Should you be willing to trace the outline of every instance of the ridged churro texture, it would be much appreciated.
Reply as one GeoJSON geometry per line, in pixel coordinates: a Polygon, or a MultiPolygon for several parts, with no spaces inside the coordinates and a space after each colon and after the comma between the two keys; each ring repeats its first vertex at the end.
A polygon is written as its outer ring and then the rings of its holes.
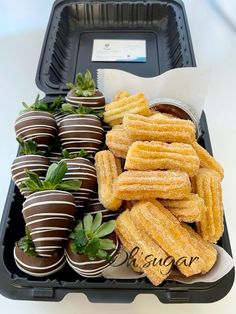
{"type": "Polygon", "coordinates": [[[128,97],[131,95],[127,92],[129,91],[123,90],[118,91],[115,95],[114,94],[113,101],[117,101],[122,99],[126,97],[128,97]]]}
{"type": "Polygon", "coordinates": [[[182,263],[178,263],[177,266],[181,273],[188,277],[196,274],[208,272],[213,266],[216,260],[216,251],[212,246],[210,250],[205,250],[202,248],[208,246],[200,236],[198,237],[193,230],[191,232],[181,225],[180,222],[159,202],[154,200],[152,201],[145,201],[139,202],[133,206],[131,213],[132,219],[135,225],[138,224],[153,240],[157,242],[162,249],[169,255],[174,257],[175,261],[183,261],[183,257],[186,257],[188,261],[192,260],[191,264],[187,266],[182,263]]]}
{"type": "Polygon", "coordinates": [[[148,142],[146,141],[137,141],[132,144],[128,151],[125,165],[125,169],[130,170],[179,170],[185,172],[190,176],[194,176],[198,172],[200,163],[199,159],[195,151],[191,145],[182,143],[167,143],[155,141],[148,142]]]}
{"type": "Polygon", "coordinates": [[[132,142],[127,135],[127,134],[122,126],[120,127],[116,126],[118,127],[111,128],[113,129],[106,133],[106,144],[111,152],[117,157],[125,159],[130,146],[132,142]]]}
{"type": "Polygon", "coordinates": [[[212,244],[205,240],[187,224],[185,223],[181,223],[181,226],[185,228],[188,232],[191,238],[192,244],[201,252],[200,255],[205,261],[205,269],[203,269],[202,273],[207,273],[210,269],[215,263],[217,258],[217,251],[213,246],[212,244]]]}
{"type": "Polygon", "coordinates": [[[122,171],[121,168],[120,161],[109,151],[99,151],[95,156],[95,165],[97,174],[98,190],[99,201],[105,208],[113,211],[118,210],[121,205],[122,201],[114,196],[114,182],[122,171]]]}
{"type": "Polygon", "coordinates": [[[219,240],[222,234],[224,229],[223,220],[222,195],[221,182],[221,178],[219,174],[213,170],[204,168],[201,168],[198,173],[196,177],[196,191],[199,196],[204,200],[206,206],[206,210],[202,216],[201,220],[196,224],[198,231],[204,239],[209,241],[215,243],[219,240]]]}
{"type": "Polygon", "coordinates": [[[206,207],[203,199],[198,196],[197,194],[191,193],[189,196],[181,200],[160,200],[161,204],[166,208],[180,221],[191,223],[198,221],[202,220],[201,219],[202,214],[206,211],[206,207]]]}
{"type": "Polygon", "coordinates": [[[179,171],[138,171],[130,170],[122,173],[117,179],[114,186],[115,190],[115,196],[120,199],[125,200],[142,200],[159,198],[166,199],[181,199],[188,196],[191,190],[190,180],[187,174],[179,171]]]}
{"type": "Polygon", "coordinates": [[[144,257],[151,254],[159,260],[161,259],[163,260],[167,258],[167,255],[153,239],[146,234],[145,230],[140,227],[138,227],[133,223],[130,211],[127,210],[120,214],[116,221],[116,228],[115,230],[121,242],[124,247],[129,253],[136,248],[137,246],[139,250],[135,256],[135,263],[140,269],[140,270],[144,272],[152,283],[156,286],[162,283],[168,276],[168,269],[164,266],[150,264],[148,267],[144,267],[147,262],[144,257]]]}
{"type": "Polygon", "coordinates": [[[193,142],[192,145],[196,152],[200,160],[200,164],[202,168],[206,168],[214,170],[220,175],[221,179],[225,178],[224,177],[224,170],[222,166],[216,161],[214,157],[209,154],[203,147],[196,142],[193,142]]]}
{"type": "Polygon", "coordinates": [[[104,120],[107,123],[112,126],[115,125],[122,123],[123,118],[126,113],[137,113],[141,115],[148,116],[151,114],[147,100],[145,97],[144,93],[141,93],[141,92],[134,95],[120,99],[121,100],[115,101],[105,105],[104,120]]]}
{"type": "Polygon", "coordinates": [[[192,121],[188,120],[184,120],[176,118],[171,118],[159,116],[157,115],[154,119],[151,115],[151,117],[146,117],[136,114],[126,114],[123,120],[124,127],[127,132],[128,136],[134,141],[154,141],[169,142],[192,143],[195,139],[195,127],[192,121]]]}

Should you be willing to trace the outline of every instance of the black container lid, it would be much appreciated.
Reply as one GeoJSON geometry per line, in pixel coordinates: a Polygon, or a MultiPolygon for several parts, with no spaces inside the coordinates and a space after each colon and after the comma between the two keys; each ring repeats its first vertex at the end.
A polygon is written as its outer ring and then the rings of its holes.
{"type": "Polygon", "coordinates": [[[183,4],[178,0],[165,1],[161,0],[141,0],[102,1],[84,0],[80,1],[66,0],[55,1],[50,17],[42,49],[36,76],[36,85],[48,96],[66,94],[68,90],[66,83],[74,80],[77,72],[84,72],[89,68],[95,80],[97,68],[117,68],[138,75],[147,77],[156,76],[174,67],[195,66],[195,60],[183,4]],[[93,39],[146,39],[147,59],[146,63],[122,62],[91,62],[93,39]]]}

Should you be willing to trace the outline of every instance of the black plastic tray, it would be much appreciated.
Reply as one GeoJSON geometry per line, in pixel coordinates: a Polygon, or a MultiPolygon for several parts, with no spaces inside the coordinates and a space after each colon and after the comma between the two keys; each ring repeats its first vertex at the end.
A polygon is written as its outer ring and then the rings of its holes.
{"type": "MultiPolygon", "coordinates": [[[[41,55],[36,80],[37,84],[46,94],[45,100],[50,101],[53,95],[66,93],[67,89],[65,83],[74,79],[75,74],[79,69],[83,71],[88,67],[95,74],[97,68],[108,67],[123,69],[144,76],[156,75],[174,67],[195,66],[194,56],[184,8],[180,1],[102,1],[73,1],[61,0],[55,2],[49,22],[41,55]],[[86,49],[82,36],[95,38],[98,33],[103,39],[107,36],[126,38],[150,38],[146,45],[151,45],[150,55],[153,65],[147,63],[143,65],[122,63],[91,63],[91,45],[86,49]]],[[[15,243],[24,233],[24,223],[21,211],[23,199],[12,181],[11,182],[2,218],[0,229],[0,292],[8,298],[30,300],[59,301],[68,293],[75,292],[85,293],[91,302],[114,302],[127,303],[132,302],[136,295],[146,293],[155,294],[162,303],[207,303],[219,300],[225,296],[231,288],[234,280],[234,269],[221,279],[213,283],[197,283],[189,285],[181,283],[166,281],[156,288],[145,278],[134,280],[109,280],[102,278],[87,279],[78,275],[68,266],[59,272],[43,279],[36,278],[26,275],[16,267],[13,256],[13,248],[15,243]]],[[[210,141],[205,114],[203,113],[201,119],[202,134],[199,143],[212,153],[210,141]]],[[[232,256],[226,223],[225,223],[225,230],[219,244],[232,256]]]]}

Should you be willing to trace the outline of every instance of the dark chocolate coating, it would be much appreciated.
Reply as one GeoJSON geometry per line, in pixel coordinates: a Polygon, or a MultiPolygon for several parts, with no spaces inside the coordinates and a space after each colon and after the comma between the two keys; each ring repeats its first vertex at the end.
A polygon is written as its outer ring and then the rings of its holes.
{"type": "Polygon", "coordinates": [[[40,150],[47,151],[53,139],[57,134],[57,125],[55,120],[52,114],[48,112],[38,111],[30,111],[22,114],[16,119],[15,123],[15,127],[16,137],[19,137],[26,141],[28,140],[32,140],[36,141],[40,150]]]}
{"type": "MultiPolygon", "coordinates": [[[[15,183],[19,189],[21,184],[24,180],[28,179],[28,177],[25,173],[25,169],[33,171],[39,175],[40,179],[45,179],[46,173],[49,166],[49,162],[48,158],[43,156],[37,155],[23,155],[25,156],[20,156],[15,159],[12,164],[11,169],[12,178],[15,183]]],[[[22,192],[21,190],[22,195],[27,196],[32,193],[30,192],[22,192]]]]}
{"type": "Polygon", "coordinates": [[[52,274],[62,269],[65,264],[65,259],[63,250],[57,252],[57,256],[47,257],[33,256],[29,256],[24,252],[16,245],[14,249],[14,257],[17,267],[23,271],[24,272],[32,276],[39,277],[47,276],[52,274]]]}
{"type": "Polygon", "coordinates": [[[50,164],[55,163],[57,163],[61,160],[62,154],[61,152],[56,152],[52,151],[48,153],[48,157],[49,161],[50,164]]]}
{"type": "Polygon", "coordinates": [[[97,184],[96,170],[92,162],[85,158],[79,157],[72,159],[64,159],[68,167],[68,170],[63,180],[81,180],[82,183],[80,189],[77,191],[71,191],[71,193],[74,197],[76,205],[79,210],[83,210],[85,205],[88,203],[92,193],[97,184]]]}
{"type": "Polygon", "coordinates": [[[82,148],[89,153],[94,154],[99,150],[99,147],[102,143],[103,130],[102,125],[100,120],[97,116],[88,114],[84,115],[77,114],[69,115],[60,121],[59,126],[59,138],[61,142],[63,149],[67,149],[71,153],[79,153],[82,148]]]}
{"type": "Polygon", "coordinates": [[[102,93],[98,90],[92,95],[87,97],[81,96],[76,96],[75,93],[75,89],[73,89],[69,91],[65,99],[66,99],[67,102],[70,103],[75,107],[79,107],[81,105],[88,107],[94,110],[100,111],[104,109],[105,105],[105,98],[102,93]]]}
{"type": "Polygon", "coordinates": [[[56,122],[58,126],[59,122],[67,116],[70,114],[67,113],[56,113],[53,115],[56,121],[56,122]]]}
{"type": "MultiPolygon", "coordinates": [[[[110,267],[111,263],[108,262],[108,261],[97,258],[95,260],[91,260],[86,256],[81,254],[77,254],[71,251],[70,246],[72,242],[71,238],[67,243],[65,247],[65,251],[66,259],[68,263],[76,272],[85,277],[98,277],[102,276],[102,271],[109,267],[110,267]]],[[[113,240],[116,246],[116,248],[107,252],[114,258],[113,261],[114,261],[119,252],[120,246],[119,240],[115,233],[114,232],[105,238],[109,238],[113,240]]]]}
{"type": "Polygon", "coordinates": [[[120,212],[121,211],[111,211],[105,208],[99,201],[97,192],[94,192],[91,199],[89,204],[85,211],[87,213],[94,214],[92,215],[99,213],[97,212],[101,212],[103,221],[107,221],[111,219],[116,219],[118,216],[120,212]]]}
{"type": "Polygon", "coordinates": [[[36,192],[30,195],[23,204],[23,214],[26,225],[28,227],[36,249],[37,254],[40,256],[52,256],[56,250],[61,249],[64,245],[64,243],[68,238],[75,215],[76,206],[75,205],[73,196],[69,192],[48,190],[49,191],[42,191],[36,192]]]}

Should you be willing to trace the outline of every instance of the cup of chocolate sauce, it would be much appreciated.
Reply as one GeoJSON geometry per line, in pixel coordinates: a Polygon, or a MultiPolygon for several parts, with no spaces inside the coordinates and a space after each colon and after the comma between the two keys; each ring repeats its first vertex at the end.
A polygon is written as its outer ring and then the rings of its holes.
{"type": "Polygon", "coordinates": [[[165,98],[158,98],[151,101],[150,102],[150,108],[154,111],[156,111],[167,114],[170,114],[178,118],[187,120],[191,120],[194,124],[196,128],[196,137],[200,136],[199,135],[199,119],[193,109],[189,106],[180,101],[175,99],[165,98]]]}

